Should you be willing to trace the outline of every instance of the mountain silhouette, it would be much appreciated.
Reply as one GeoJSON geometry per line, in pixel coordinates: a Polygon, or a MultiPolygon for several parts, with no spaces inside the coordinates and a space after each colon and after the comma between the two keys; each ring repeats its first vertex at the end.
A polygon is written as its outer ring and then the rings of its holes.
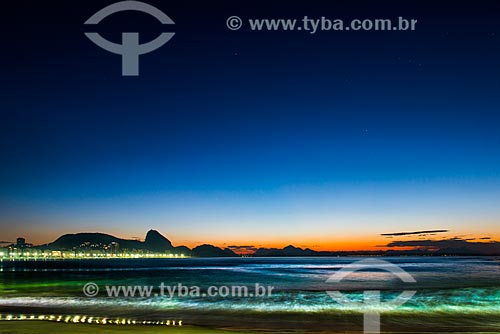
{"type": "Polygon", "coordinates": [[[78,248],[82,248],[86,245],[90,246],[91,245],[108,245],[114,242],[119,244],[122,249],[135,250],[144,249],[144,245],[141,241],[122,239],[103,233],[78,233],[76,234],[67,234],[60,237],[53,242],[46,245],[40,246],[43,248],[65,250],[72,250],[78,248]]]}
{"type": "Polygon", "coordinates": [[[321,254],[308,248],[304,249],[296,247],[289,245],[282,249],[272,248],[260,248],[255,252],[255,256],[270,257],[295,256],[316,256],[321,254]]]}
{"type": "Polygon", "coordinates": [[[103,249],[101,248],[115,243],[120,251],[124,251],[135,252],[133,251],[160,253],[165,253],[201,257],[229,257],[237,255],[229,249],[222,249],[218,247],[206,244],[197,247],[192,250],[185,246],[180,246],[174,247],[169,239],[156,230],[151,229],[147,233],[144,241],[119,238],[105,233],[86,233],[66,234],[53,241],[55,242],[35,247],[39,249],[52,250],[63,250],[70,251],[103,249]]]}
{"type": "Polygon", "coordinates": [[[144,240],[144,245],[147,249],[148,250],[154,252],[162,252],[169,251],[173,250],[174,247],[173,247],[171,242],[165,237],[155,230],[149,230],[146,235],[145,242],[144,240]]]}
{"type": "Polygon", "coordinates": [[[234,253],[234,252],[227,248],[223,250],[223,249],[216,247],[212,245],[205,244],[200,246],[195,247],[192,251],[192,255],[196,257],[234,257],[238,255],[234,253]]]}

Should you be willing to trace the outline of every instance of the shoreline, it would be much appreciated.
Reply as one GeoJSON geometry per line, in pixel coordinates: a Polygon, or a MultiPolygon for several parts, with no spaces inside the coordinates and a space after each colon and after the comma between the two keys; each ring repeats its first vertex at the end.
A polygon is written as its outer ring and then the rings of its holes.
{"type": "MultiPolygon", "coordinates": [[[[256,317],[249,314],[245,316],[234,314],[223,314],[216,312],[173,312],[168,315],[159,313],[142,313],[133,318],[127,318],[117,315],[109,317],[84,315],[76,313],[69,315],[44,315],[34,312],[22,312],[19,308],[15,314],[4,314],[0,319],[0,328],[14,328],[29,327],[33,324],[42,324],[44,328],[73,328],[69,333],[75,333],[75,329],[84,329],[90,327],[98,330],[92,333],[123,333],[115,329],[128,328],[134,333],[143,328],[149,329],[149,333],[163,333],[167,330],[173,333],[300,333],[363,333],[363,313],[347,315],[340,312],[334,313],[315,315],[303,313],[291,314],[274,314],[264,313],[256,317]],[[146,314],[150,314],[150,320],[143,319],[146,314]]],[[[484,315],[466,316],[462,314],[447,316],[438,313],[426,316],[420,315],[383,314],[381,320],[381,331],[387,333],[500,333],[500,318],[484,315]]],[[[18,333],[35,333],[28,328],[24,331],[19,330],[18,333]]],[[[41,333],[66,333],[60,331],[50,330],[41,333]]],[[[41,326],[32,326],[35,330],[41,326]]],[[[16,333],[12,330],[4,333],[16,333]]]]}
{"type": "MultiPolygon", "coordinates": [[[[190,325],[182,326],[142,325],[131,325],[127,324],[123,325],[114,324],[108,325],[102,325],[82,323],[62,323],[39,320],[32,320],[10,321],[0,320],[0,334],[25,334],[23,333],[38,334],[54,333],[63,334],[124,334],[128,333],[141,334],[163,334],[167,333],[178,334],[220,334],[243,333],[276,334],[312,334],[341,333],[362,333],[362,330],[340,330],[332,329],[318,330],[298,329],[283,330],[261,329],[250,330],[241,328],[221,329],[190,325]]],[[[382,330],[381,333],[394,334],[413,334],[446,333],[453,334],[487,334],[500,333],[496,330],[486,331],[469,331],[471,330],[458,331],[438,330],[432,331],[404,330],[400,331],[386,331],[382,330]]]]}
{"type": "Polygon", "coordinates": [[[18,333],[22,334],[27,333],[36,334],[38,333],[43,334],[48,333],[69,334],[80,333],[84,334],[107,333],[111,334],[130,333],[158,334],[170,333],[197,334],[214,334],[233,333],[235,332],[209,328],[205,328],[198,326],[191,326],[189,325],[183,326],[149,325],[117,324],[113,323],[105,325],[82,323],[69,323],[39,320],[26,320],[10,321],[0,320],[0,334],[14,333],[18,333]]]}

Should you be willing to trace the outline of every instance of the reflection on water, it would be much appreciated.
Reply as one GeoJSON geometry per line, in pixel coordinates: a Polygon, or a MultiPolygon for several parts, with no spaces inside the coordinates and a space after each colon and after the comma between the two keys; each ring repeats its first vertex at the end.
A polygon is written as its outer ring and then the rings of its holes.
{"type": "MultiPolygon", "coordinates": [[[[192,323],[243,323],[270,318],[276,323],[307,323],[314,328],[335,318],[336,324],[357,322],[360,314],[370,305],[340,306],[326,294],[326,290],[341,290],[354,300],[363,300],[363,290],[382,290],[382,299],[388,300],[398,296],[401,290],[417,290],[417,295],[398,309],[386,312],[389,325],[396,318],[398,326],[419,324],[433,326],[460,326],[475,330],[500,330],[500,263],[496,258],[478,257],[400,257],[383,259],[398,265],[411,274],[418,282],[409,286],[387,272],[365,270],[356,272],[340,285],[325,282],[328,278],[343,266],[360,259],[356,258],[262,258],[101,260],[1,263],[0,283],[0,313],[17,312],[49,314],[64,310],[66,314],[82,314],[114,317],[119,316],[140,320],[164,318],[166,314],[183,318],[188,317],[192,323]],[[214,285],[241,285],[252,286],[257,283],[276,287],[272,295],[260,298],[228,297],[170,297],[132,298],[99,296],[95,298],[86,298],[81,291],[83,285],[88,282],[94,282],[101,286],[110,285],[132,285],[157,286],[163,282],[166,286],[179,284],[197,286],[203,291],[214,285]]],[[[379,306],[381,312],[388,311],[379,306]]]]}

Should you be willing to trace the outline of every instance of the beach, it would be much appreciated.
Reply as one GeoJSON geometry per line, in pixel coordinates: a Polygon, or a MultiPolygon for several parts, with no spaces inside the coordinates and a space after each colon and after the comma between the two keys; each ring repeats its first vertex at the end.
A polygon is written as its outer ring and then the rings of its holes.
{"type": "Polygon", "coordinates": [[[198,334],[205,333],[209,334],[228,333],[230,332],[218,330],[192,327],[188,326],[179,328],[168,328],[157,326],[132,326],[128,325],[120,326],[112,326],[106,327],[88,324],[62,324],[39,321],[21,321],[14,323],[10,323],[0,322],[0,333],[4,334],[11,333],[31,333],[35,334],[40,333],[78,334],[94,333],[111,334],[115,334],[135,333],[139,334],[144,333],[151,334],[170,333],[175,334],[179,333],[188,334],[198,334]]]}

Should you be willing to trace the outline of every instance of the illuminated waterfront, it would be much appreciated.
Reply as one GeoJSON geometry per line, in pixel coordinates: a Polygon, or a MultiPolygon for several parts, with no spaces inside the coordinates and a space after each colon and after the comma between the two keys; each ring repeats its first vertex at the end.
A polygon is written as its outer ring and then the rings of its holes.
{"type": "Polygon", "coordinates": [[[190,257],[183,254],[161,253],[123,253],[113,254],[96,252],[90,253],[52,250],[54,251],[27,251],[23,252],[15,251],[11,252],[5,251],[0,252],[0,260],[5,261],[9,260],[14,261],[26,261],[51,260],[72,259],[70,260],[87,259],[111,259],[115,258],[120,259],[138,259],[145,258],[143,259],[152,258],[186,258],[190,257]]]}

